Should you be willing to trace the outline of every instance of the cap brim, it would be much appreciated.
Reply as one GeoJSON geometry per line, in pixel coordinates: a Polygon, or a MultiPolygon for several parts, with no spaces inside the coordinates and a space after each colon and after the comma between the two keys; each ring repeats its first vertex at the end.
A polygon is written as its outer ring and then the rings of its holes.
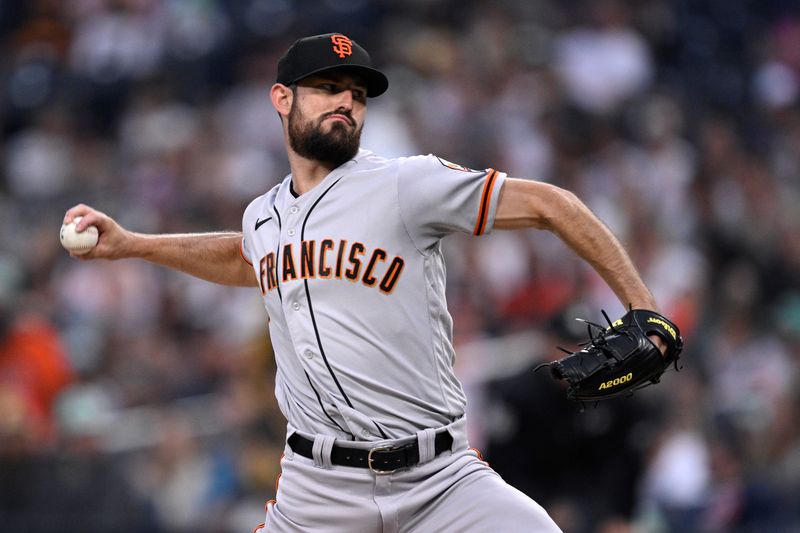
{"type": "Polygon", "coordinates": [[[337,65],[324,67],[308,73],[301,78],[292,83],[296,83],[310,76],[332,71],[339,71],[351,73],[363,79],[367,89],[367,96],[371,98],[379,96],[385,92],[388,88],[388,78],[380,71],[371,67],[360,65],[349,65],[337,65]]]}

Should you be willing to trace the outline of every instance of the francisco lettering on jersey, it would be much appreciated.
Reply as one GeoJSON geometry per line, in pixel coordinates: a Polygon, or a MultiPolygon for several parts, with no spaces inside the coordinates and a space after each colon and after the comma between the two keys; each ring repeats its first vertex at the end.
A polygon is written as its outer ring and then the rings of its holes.
{"type": "Polygon", "coordinates": [[[301,241],[299,248],[290,243],[285,244],[276,258],[276,252],[270,252],[259,260],[259,284],[263,295],[277,288],[278,284],[300,279],[345,279],[355,283],[360,282],[369,287],[375,287],[385,294],[392,293],[404,269],[405,261],[399,256],[389,259],[387,252],[379,247],[370,252],[362,242],[349,243],[345,240],[324,239],[319,241],[315,240],[301,241]]]}

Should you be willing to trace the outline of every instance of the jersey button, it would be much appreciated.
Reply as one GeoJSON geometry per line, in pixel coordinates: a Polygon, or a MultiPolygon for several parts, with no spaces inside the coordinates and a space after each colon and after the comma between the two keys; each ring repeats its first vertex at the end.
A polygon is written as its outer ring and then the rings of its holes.
{"type": "Polygon", "coordinates": [[[361,436],[364,438],[366,438],[370,436],[370,431],[365,428],[361,430],[361,436]]]}
{"type": "Polygon", "coordinates": [[[289,229],[288,229],[287,233],[290,237],[295,235],[295,229],[291,228],[289,229]]]}
{"type": "Polygon", "coordinates": [[[312,359],[314,356],[314,352],[313,352],[310,350],[306,350],[304,353],[305,357],[309,359],[312,359]]]}
{"type": "Polygon", "coordinates": [[[295,214],[299,211],[299,208],[296,206],[291,206],[290,209],[290,213],[295,214]]]}
{"type": "Polygon", "coordinates": [[[295,302],[292,304],[292,308],[296,311],[299,311],[301,306],[299,302],[295,302]]]}

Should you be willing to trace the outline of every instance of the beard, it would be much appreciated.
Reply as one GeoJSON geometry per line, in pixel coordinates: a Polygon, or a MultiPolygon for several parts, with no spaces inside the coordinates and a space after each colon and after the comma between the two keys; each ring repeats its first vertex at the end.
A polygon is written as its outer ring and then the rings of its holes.
{"type": "Polygon", "coordinates": [[[349,112],[336,111],[324,114],[315,125],[312,120],[306,120],[299,110],[294,101],[288,117],[288,131],[291,148],[300,156],[326,164],[330,165],[335,168],[354,158],[358,151],[360,144],[360,138],[363,127],[348,126],[338,121],[334,121],[327,133],[322,130],[322,123],[325,119],[334,114],[341,114],[345,116],[355,125],[355,121],[349,112]]]}

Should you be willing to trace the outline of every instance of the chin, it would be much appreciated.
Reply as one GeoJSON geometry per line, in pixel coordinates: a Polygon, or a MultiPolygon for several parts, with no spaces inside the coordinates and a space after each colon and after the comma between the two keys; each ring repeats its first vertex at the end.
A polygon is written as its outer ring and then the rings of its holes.
{"type": "Polygon", "coordinates": [[[341,121],[337,120],[332,122],[331,122],[328,128],[328,133],[336,133],[349,134],[354,128],[348,123],[341,121]]]}

